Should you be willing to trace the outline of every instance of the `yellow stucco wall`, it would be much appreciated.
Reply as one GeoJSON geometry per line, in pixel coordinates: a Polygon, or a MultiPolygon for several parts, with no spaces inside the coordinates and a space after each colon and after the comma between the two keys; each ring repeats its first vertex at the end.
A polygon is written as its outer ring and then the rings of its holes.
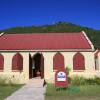
{"type": "Polygon", "coordinates": [[[19,52],[23,57],[23,71],[21,72],[13,72],[12,69],[12,60],[13,56],[17,53],[15,52],[8,52],[6,53],[1,53],[4,57],[4,68],[3,72],[0,72],[0,77],[1,77],[10,81],[14,83],[19,83],[19,84],[23,83],[21,84],[25,83],[26,83],[26,82],[29,78],[29,53],[19,52]]]}
{"type": "MultiPolygon", "coordinates": [[[[26,83],[29,79],[29,53],[30,53],[32,57],[33,56],[38,52],[34,52],[30,51],[32,52],[18,52],[23,56],[23,71],[21,72],[12,72],[12,57],[17,53],[15,52],[4,52],[0,53],[4,56],[4,71],[2,72],[0,72],[0,77],[5,77],[10,80],[11,80],[16,83],[26,83]]],[[[71,70],[69,74],[69,76],[77,75],[87,77],[94,77],[95,75],[100,76],[100,67],[98,71],[95,71],[95,67],[94,56],[93,52],[80,52],[84,55],[85,61],[85,68],[86,70],[81,72],[77,71],[73,71],[73,56],[78,52],[61,52],[61,53],[64,57],[64,59],[65,67],[69,67],[71,70]]],[[[57,53],[55,52],[39,52],[43,54],[44,60],[44,77],[47,82],[54,82],[54,79],[55,71],[53,71],[53,56],[57,53]]],[[[100,52],[99,54],[99,64],[100,62],[100,52]]]]}
{"type": "MultiPolygon", "coordinates": [[[[86,77],[94,77],[95,75],[99,75],[99,71],[95,71],[95,68],[94,55],[92,52],[79,52],[83,54],[81,55],[84,55],[85,61],[85,71],[80,71],[82,72],[76,71],[74,71],[73,68],[73,56],[78,52],[62,52],[60,53],[64,56],[64,60],[65,66],[66,67],[70,68],[70,71],[69,76],[74,76],[72,75],[76,76],[75,75],[86,77]]],[[[50,82],[54,82],[54,79],[55,71],[51,70],[53,69],[53,60],[52,60],[55,53],[56,55],[56,52],[45,52],[47,53],[43,53],[43,54],[45,58],[45,77],[46,81],[50,82]]]]}
{"type": "Polygon", "coordinates": [[[100,71],[100,51],[98,55],[98,60],[99,62],[98,61],[99,69],[100,71]]]}

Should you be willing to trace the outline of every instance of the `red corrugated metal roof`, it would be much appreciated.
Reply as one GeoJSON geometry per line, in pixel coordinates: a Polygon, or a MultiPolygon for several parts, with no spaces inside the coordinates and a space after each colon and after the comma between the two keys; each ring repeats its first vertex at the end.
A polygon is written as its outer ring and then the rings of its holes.
{"type": "Polygon", "coordinates": [[[27,34],[5,34],[0,37],[0,50],[54,50],[59,49],[57,50],[64,49],[91,49],[91,47],[86,38],[82,32],[77,32],[79,33],[37,33],[29,34],[31,33],[27,34]]]}

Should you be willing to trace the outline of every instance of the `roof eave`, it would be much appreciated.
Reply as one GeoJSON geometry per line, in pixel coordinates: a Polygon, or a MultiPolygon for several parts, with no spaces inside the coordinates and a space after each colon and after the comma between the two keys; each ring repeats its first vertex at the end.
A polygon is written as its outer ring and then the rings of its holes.
{"type": "Polygon", "coordinates": [[[54,49],[50,50],[42,49],[43,50],[39,49],[35,49],[37,50],[0,50],[0,52],[93,52],[95,50],[91,49],[54,49]]]}
{"type": "Polygon", "coordinates": [[[92,50],[94,51],[94,49],[95,51],[94,46],[90,40],[85,32],[86,31],[82,31],[83,34],[86,38],[88,42],[91,47],[92,50]]]}

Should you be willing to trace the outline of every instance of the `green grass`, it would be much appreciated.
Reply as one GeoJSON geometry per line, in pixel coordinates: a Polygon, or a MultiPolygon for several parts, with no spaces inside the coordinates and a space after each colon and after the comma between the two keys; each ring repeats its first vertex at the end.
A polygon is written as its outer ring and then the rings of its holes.
{"type": "Polygon", "coordinates": [[[0,100],[4,100],[7,96],[11,95],[14,91],[18,90],[22,85],[0,85],[0,100]]]}
{"type": "Polygon", "coordinates": [[[100,85],[88,85],[74,86],[69,86],[66,90],[62,89],[63,90],[57,90],[52,84],[48,84],[46,90],[45,99],[48,100],[100,100],[100,85]]]}

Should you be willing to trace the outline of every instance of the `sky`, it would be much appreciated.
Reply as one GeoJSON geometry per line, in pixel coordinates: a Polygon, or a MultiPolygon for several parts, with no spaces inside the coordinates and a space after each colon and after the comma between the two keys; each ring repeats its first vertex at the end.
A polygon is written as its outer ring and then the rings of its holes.
{"type": "Polygon", "coordinates": [[[19,26],[26,26],[39,25],[52,24],[56,23],[60,21],[69,22],[75,24],[84,26],[92,28],[99,30],[100,30],[100,0],[0,0],[0,30],[9,28],[19,26]]]}

